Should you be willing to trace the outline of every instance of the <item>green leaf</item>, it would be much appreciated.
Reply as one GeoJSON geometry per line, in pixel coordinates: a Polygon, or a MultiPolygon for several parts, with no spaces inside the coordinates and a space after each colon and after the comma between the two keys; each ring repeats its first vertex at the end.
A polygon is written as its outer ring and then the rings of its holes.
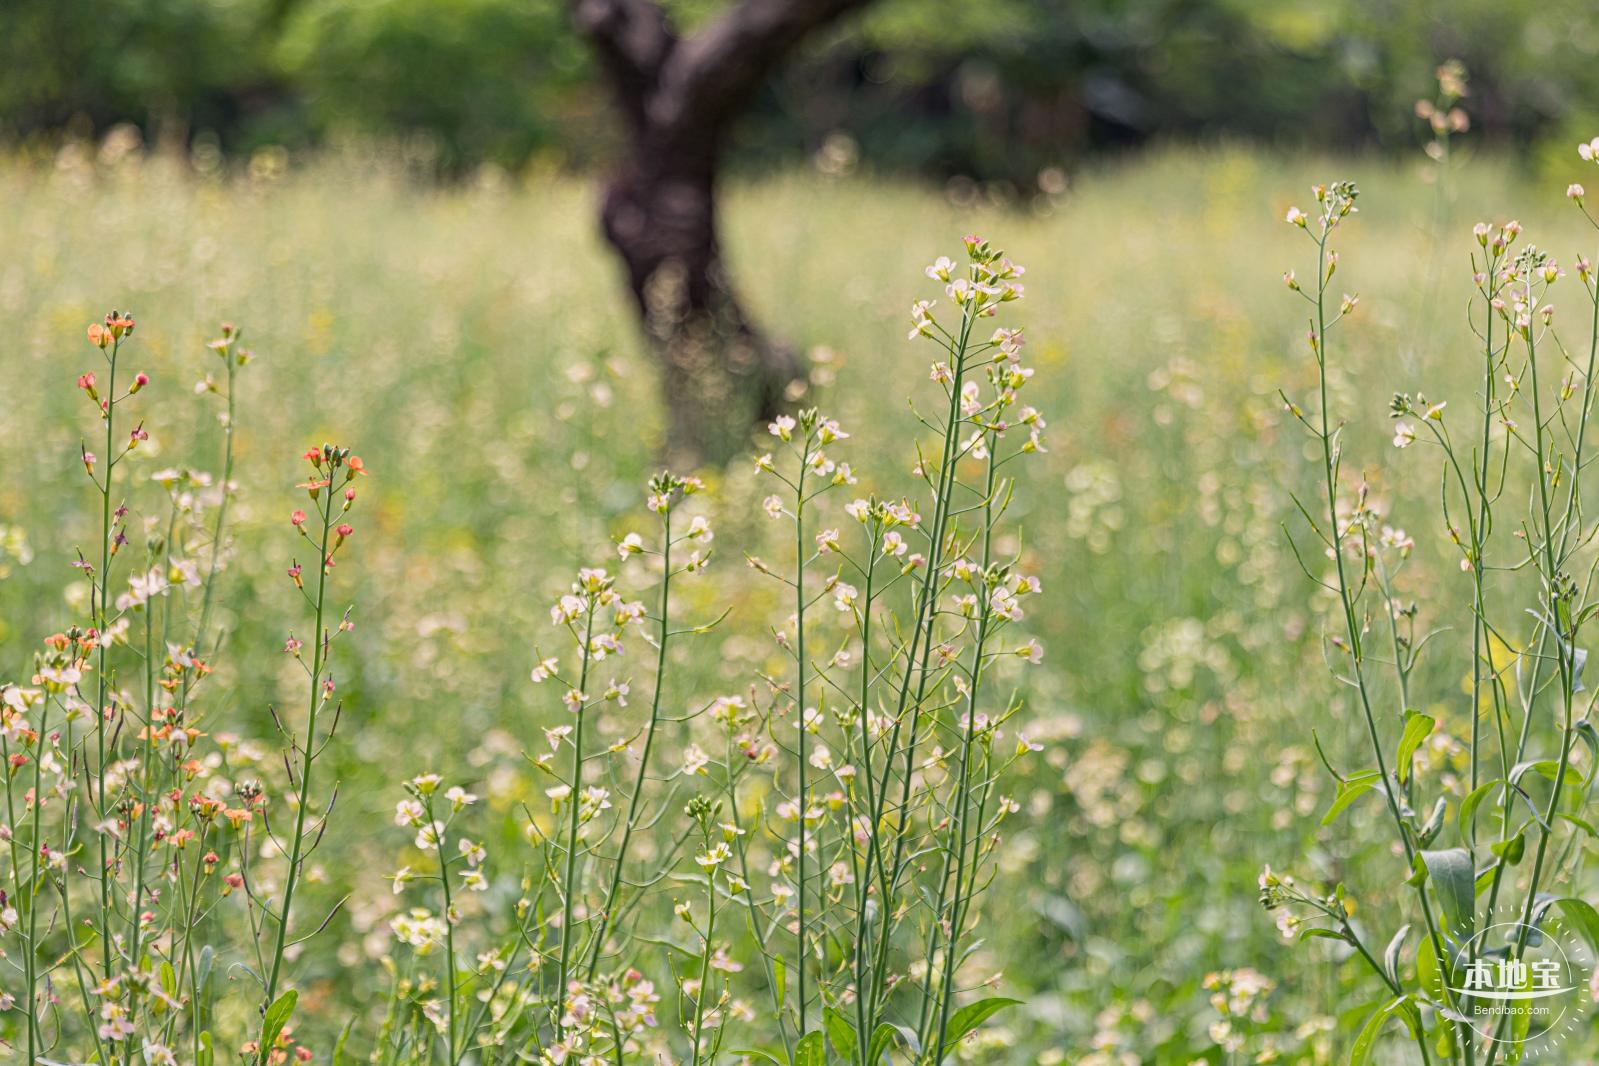
{"type": "Polygon", "coordinates": [[[1525,833],[1518,833],[1513,837],[1505,841],[1492,844],[1490,850],[1497,857],[1503,860],[1505,864],[1513,866],[1518,865],[1524,856],[1525,848],[1525,833]]]}
{"type": "Polygon", "coordinates": [[[950,1018],[945,1030],[943,1044],[946,1049],[953,1048],[963,1038],[997,1012],[1008,1006],[1020,1003],[1017,999],[1002,997],[991,997],[966,1006],[956,1011],[950,1018]]]}
{"type": "Polygon", "coordinates": [[[264,1055],[272,1048],[281,1032],[294,1012],[297,1000],[297,991],[292,989],[286,992],[267,1008],[263,1018],[259,1047],[264,1055]]]}
{"type": "Polygon", "coordinates": [[[1478,786],[1461,801],[1457,819],[1461,833],[1469,840],[1473,838],[1473,822],[1477,808],[1497,786],[1503,783],[1497,779],[1478,786]]]}
{"type": "Polygon", "coordinates": [[[1583,900],[1571,897],[1541,900],[1534,909],[1532,919],[1535,925],[1541,922],[1544,916],[1551,907],[1558,906],[1567,919],[1573,924],[1588,942],[1592,950],[1599,951],[1599,911],[1583,900]]]}
{"type": "Polygon", "coordinates": [[[824,1023],[828,1038],[837,1054],[847,1061],[854,1061],[857,1044],[857,1035],[853,1026],[846,1017],[834,1008],[829,1007],[824,1009],[824,1023]]]}
{"type": "Polygon", "coordinates": [[[1398,1017],[1414,1035],[1419,1032],[1420,1019],[1415,1007],[1406,996],[1401,996],[1379,1007],[1367,1020],[1351,1048],[1348,1066],[1363,1066],[1370,1061],[1371,1052],[1381,1031],[1390,1019],[1398,1017]]]}
{"type": "Polygon", "coordinates": [[[1414,754],[1433,731],[1436,723],[1432,717],[1407,709],[1404,718],[1405,724],[1399,745],[1396,769],[1399,782],[1404,783],[1408,780],[1414,754]]]}
{"type": "Polygon", "coordinates": [[[777,955],[772,958],[773,978],[775,988],[777,1010],[781,1011],[786,997],[786,966],[782,955],[777,955]]]}
{"type": "Polygon", "coordinates": [[[200,1033],[198,1039],[199,1048],[196,1061],[196,1066],[214,1066],[214,1053],[211,1034],[208,1030],[200,1033]]]}
{"type": "Polygon", "coordinates": [[[1330,825],[1354,802],[1378,783],[1380,776],[1377,771],[1366,771],[1360,774],[1352,776],[1338,783],[1334,800],[1321,822],[1322,827],[1330,825]]]}
{"type": "Polygon", "coordinates": [[[1417,984],[1420,988],[1430,991],[1439,986],[1439,968],[1431,937],[1423,935],[1420,939],[1416,957],[1417,984]]]}
{"type": "Polygon", "coordinates": [[[1444,850],[1422,851],[1418,853],[1434,886],[1443,914],[1444,925],[1450,934],[1462,940],[1469,939],[1474,928],[1475,914],[1475,872],[1471,853],[1462,847],[1444,850]]]}
{"type": "Polygon", "coordinates": [[[1510,771],[1509,779],[1512,784],[1518,784],[1527,772],[1535,772],[1551,781],[1555,780],[1558,773],[1559,765],[1558,760],[1550,759],[1526,760],[1517,764],[1510,771]]]}
{"type": "Polygon", "coordinates": [[[824,1035],[821,1030],[813,1030],[802,1038],[795,1047],[794,1056],[794,1066],[826,1066],[826,1055],[824,1035]]]}
{"type": "Polygon", "coordinates": [[[345,1048],[355,1021],[351,1019],[344,1027],[334,1047],[332,1058],[333,1066],[345,1066],[346,1059],[345,1048]]]}
{"type": "Polygon", "coordinates": [[[890,1046],[896,1031],[892,1024],[885,1022],[879,1024],[873,1034],[868,1047],[866,1062],[868,1066],[877,1066],[890,1046]]]}
{"type": "Polygon", "coordinates": [[[1404,924],[1395,934],[1389,943],[1384,954],[1384,968],[1391,980],[1397,985],[1402,984],[1399,972],[1399,960],[1406,939],[1411,928],[1410,924],[1404,924]]]}
{"type": "Polygon", "coordinates": [[[1299,931],[1299,939],[1303,941],[1315,938],[1321,938],[1344,942],[1349,942],[1348,937],[1342,932],[1338,930],[1324,927],[1316,927],[1312,926],[1299,931]]]}
{"type": "Polygon", "coordinates": [[[1442,829],[1447,811],[1447,802],[1445,798],[1439,797],[1428,819],[1417,833],[1418,841],[1422,847],[1428,846],[1442,829]]]}

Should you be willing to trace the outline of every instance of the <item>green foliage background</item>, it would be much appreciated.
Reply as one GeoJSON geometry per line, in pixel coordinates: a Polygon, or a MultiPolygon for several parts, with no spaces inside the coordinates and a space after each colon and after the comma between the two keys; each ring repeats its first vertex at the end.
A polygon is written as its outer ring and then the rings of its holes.
{"type": "MultiPolygon", "coordinates": [[[[1410,144],[1409,104],[1430,91],[1433,67],[1459,57],[1473,74],[1473,116],[1491,139],[1526,147],[1551,137],[1568,141],[1599,108],[1599,29],[1582,0],[1281,0],[999,0],[975,6],[928,0],[885,0],[809,47],[767,88],[737,137],[740,158],[763,163],[813,152],[839,131],[854,139],[860,158],[875,168],[1033,183],[1040,169],[1070,163],[1090,150],[1160,138],[1236,134],[1300,144],[1410,144]]],[[[533,160],[583,164],[604,156],[612,134],[605,94],[559,0],[63,0],[10,4],[0,42],[0,135],[25,140],[134,122],[150,140],[211,145],[246,154],[264,144],[298,148],[357,137],[405,141],[418,163],[452,172],[481,161],[517,168],[533,160]]],[[[683,27],[714,17],[721,4],[676,0],[668,5],[683,27]]]]}
{"type": "MultiPolygon", "coordinates": [[[[1255,876],[1266,862],[1310,878],[1344,878],[1359,899],[1395,898],[1378,805],[1355,806],[1330,832],[1316,829],[1331,790],[1308,745],[1311,728],[1345,766],[1365,742],[1346,696],[1326,678],[1317,638],[1326,607],[1293,564],[1280,527],[1314,465],[1274,394],[1313,382],[1298,306],[1278,278],[1303,250],[1281,214],[1317,178],[1351,175],[1363,186],[1362,212],[1342,243],[1341,281],[1363,296],[1333,388],[1351,422],[1349,463],[1420,546],[1401,587],[1424,603],[1423,625],[1461,616],[1470,594],[1437,521],[1434,466],[1388,446],[1387,396],[1401,388],[1469,406],[1477,357],[1463,318],[1474,220],[1515,216],[1568,263],[1581,249],[1561,194],[1577,163],[1527,182],[1520,161],[1478,157],[1440,186],[1420,166],[1224,151],[1164,153],[1086,174],[1067,196],[1003,208],[960,206],[910,184],[789,174],[731,186],[727,232],[731,262],[760,320],[812,352],[815,398],[855,435],[840,452],[860,469],[863,490],[904,485],[917,423],[896,397],[925,386],[927,353],[904,339],[909,302],[929,293],[921,267],[975,229],[1030,268],[1022,310],[1052,450],[1026,466],[1016,503],[1027,559],[1049,597],[1028,619],[1048,655],[1026,678],[1028,731],[1047,746],[1029,777],[1011,786],[1024,811],[989,897],[981,966],[1027,1005],[1003,1017],[970,1062],[1223,1063],[1202,978],[1212,969],[1254,967],[1279,983],[1247,1052],[1278,1046],[1289,1062],[1333,1062],[1361,1019],[1356,969],[1321,942],[1290,950],[1255,903],[1255,876]]],[[[584,562],[614,563],[611,538],[647,526],[639,505],[662,440],[654,368],[640,351],[610,257],[594,235],[590,187],[558,177],[419,188],[401,163],[330,157],[303,169],[207,179],[157,156],[98,165],[70,151],[47,167],[11,160],[0,172],[0,312],[5,402],[0,409],[0,659],[8,676],[26,669],[34,642],[74,616],[73,546],[93,541],[95,516],[77,454],[90,413],[71,384],[89,362],[82,327],[114,303],[139,314],[136,350],[158,405],[130,476],[179,461],[216,468],[213,409],[189,395],[219,320],[240,322],[258,357],[242,378],[237,555],[221,586],[230,634],[220,687],[233,695],[208,729],[270,739],[269,703],[291,706],[302,682],[280,651],[287,626],[303,624],[283,569],[297,548],[286,524],[303,447],[327,438],[355,445],[371,468],[357,550],[341,567],[358,624],[339,682],[350,703],[333,754],[342,797],[306,904],[311,914],[352,891],[350,907],[296,964],[308,1040],[374,1010],[382,984],[352,978],[390,949],[388,873],[407,858],[410,833],[388,826],[403,776],[447,769],[484,794],[495,855],[514,855],[520,800],[542,787],[520,756],[562,712],[526,678],[551,600],[584,562]]],[[[746,578],[740,552],[773,552],[755,478],[744,464],[710,477],[720,556],[684,611],[707,617],[736,604],[714,646],[686,661],[671,703],[686,707],[780,665],[765,627],[787,610],[746,578]]],[[[1464,633],[1437,641],[1423,692],[1455,694],[1470,662],[1464,633]]],[[[1419,708],[1459,735],[1464,696],[1419,708]]],[[[1396,916],[1359,912],[1379,940],[1396,916]]],[[[1425,753],[1446,776],[1458,752],[1425,753]]]]}

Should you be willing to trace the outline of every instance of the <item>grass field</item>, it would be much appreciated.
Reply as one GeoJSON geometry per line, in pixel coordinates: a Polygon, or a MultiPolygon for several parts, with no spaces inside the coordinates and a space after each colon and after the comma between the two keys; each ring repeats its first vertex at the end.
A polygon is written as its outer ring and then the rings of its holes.
{"type": "MultiPolygon", "coordinates": [[[[1047,748],[1013,789],[1024,814],[1005,841],[977,965],[1025,1003],[962,1053],[975,1062],[1340,1062],[1362,1005],[1334,948],[1295,964],[1255,898],[1264,863],[1337,879],[1383,900],[1389,869],[1358,858],[1383,852],[1375,803],[1318,832],[1331,790],[1309,747],[1312,726],[1334,758],[1363,742],[1348,702],[1326,678],[1317,636],[1326,606],[1297,569],[1281,528],[1314,467],[1275,394],[1313,383],[1300,312],[1280,278],[1304,251],[1282,216],[1315,179],[1358,179],[1363,210],[1342,243],[1341,284],[1362,297],[1332,392],[1351,421],[1348,461],[1419,544],[1401,585],[1457,607],[1469,597],[1436,517],[1437,472],[1388,447],[1387,397],[1399,389],[1471,403],[1473,345],[1465,319],[1474,221],[1519,216],[1533,240],[1569,260],[1583,249],[1557,187],[1491,158],[1461,166],[1442,191],[1410,163],[1289,158],[1219,149],[1165,151],[1085,172],[1055,201],[969,208],[915,184],[799,173],[740,182],[728,190],[725,240],[737,281],[762,323],[812,353],[814,397],[853,432],[848,451],[866,486],[904,480],[916,421],[900,398],[925,383],[927,355],[904,337],[926,264],[976,230],[1028,267],[1024,314],[1050,448],[1021,475],[1021,549],[1051,597],[1027,622],[1047,656],[1025,679],[1028,729],[1047,748]],[[1274,981],[1240,1050],[1218,1047],[1205,975],[1248,967],[1274,981]]],[[[614,558],[608,540],[642,526],[639,502],[662,442],[656,387],[581,181],[548,175],[437,190],[413,185],[379,163],[327,160],[271,178],[202,181],[157,159],[0,165],[0,666],[25,672],[36,636],[59,629],[85,593],[69,565],[99,520],[83,487],[78,442],[90,420],[70,385],[83,368],[82,326],[115,305],[136,311],[141,364],[185,421],[153,429],[143,468],[186,462],[216,469],[215,407],[185,396],[210,365],[203,346],[224,319],[239,324],[258,357],[242,377],[237,550],[221,589],[231,700],[210,728],[267,741],[268,705],[293,699],[300,683],[278,654],[295,604],[281,574],[293,549],[282,520],[303,447],[327,438],[355,446],[373,471],[354,575],[358,650],[335,754],[341,806],[308,889],[322,906],[352,893],[328,935],[294,963],[305,991],[301,1028],[326,1033],[381,1008],[382,988],[343,975],[390,950],[388,881],[408,835],[389,826],[399,780],[423,769],[449,769],[483,792],[513,848],[520,803],[536,786],[519,754],[560,711],[527,681],[549,604],[586,560],[614,558]]],[[[689,607],[712,615],[743,583],[741,554],[773,551],[749,463],[706,472],[720,555],[689,607]]],[[[784,611],[769,593],[740,594],[713,657],[686,663],[670,702],[737,688],[773,661],[765,626],[784,611]]],[[[1458,692],[1470,648],[1445,634],[1426,691],[1458,692]]],[[[1421,709],[1458,729],[1464,697],[1421,709]]]]}

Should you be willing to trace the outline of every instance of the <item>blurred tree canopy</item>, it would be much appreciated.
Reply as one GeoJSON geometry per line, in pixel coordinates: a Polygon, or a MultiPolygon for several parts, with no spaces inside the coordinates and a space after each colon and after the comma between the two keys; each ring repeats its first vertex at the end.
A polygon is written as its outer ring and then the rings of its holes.
{"type": "MultiPolygon", "coordinates": [[[[1516,146],[1591,135],[1599,116],[1599,12],[1582,0],[999,0],[975,6],[934,0],[884,0],[861,17],[809,45],[764,91],[735,138],[735,159],[765,163],[817,152],[825,164],[1026,182],[1093,149],[1170,136],[1236,135],[1292,143],[1411,145],[1417,133],[1410,104],[1432,92],[1432,70],[1444,59],[1461,58],[1472,76],[1467,107],[1480,134],[1516,146]]],[[[201,134],[238,153],[271,143],[297,149],[353,136],[403,140],[446,171],[488,162],[516,168],[535,160],[582,166],[609,153],[614,137],[608,97],[559,0],[4,0],[6,34],[0,35],[0,138],[28,140],[134,122],[149,140],[181,145],[201,134]]],[[[668,5],[678,24],[690,27],[722,6],[715,0],[676,0],[668,5]]]]}

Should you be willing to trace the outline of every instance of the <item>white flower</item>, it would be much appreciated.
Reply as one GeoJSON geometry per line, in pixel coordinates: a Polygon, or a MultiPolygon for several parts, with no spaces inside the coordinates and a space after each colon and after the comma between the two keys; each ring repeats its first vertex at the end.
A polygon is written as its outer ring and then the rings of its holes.
{"type": "Polygon", "coordinates": [[[645,549],[642,537],[637,533],[629,533],[618,543],[618,553],[624,559],[631,555],[642,553],[645,549]]]}
{"type": "Polygon", "coordinates": [[[142,1051],[147,1066],[177,1066],[177,1060],[173,1052],[169,1047],[146,1039],[143,1043],[142,1051]]]}
{"type": "Polygon", "coordinates": [[[531,680],[535,683],[541,683],[557,673],[559,666],[558,660],[553,657],[542,659],[531,671],[531,680]]]}
{"type": "Polygon", "coordinates": [[[697,745],[690,745],[684,752],[684,774],[688,776],[704,773],[706,767],[710,761],[709,755],[697,745]]]}
{"type": "Polygon", "coordinates": [[[408,827],[419,825],[424,815],[424,809],[421,803],[413,799],[407,798],[399,801],[396,805],[394,819],[395,825],[408,827]]]}
{"type": "Polygon", "coordinates": [[[1414,428],[1406,422],[1396,423],[1396,429],[1393,439],[1393,445],[1397,448],[1406,448],[1416,440],[1416,434],[1414,428]]]}
{"type": "Polygon", "coordinates": [[[465,807],[478,802],[478,797],[474,794],[469,793],[459,786],[451,786],[444,795],[455,811],[459,811],[465,807]]]}
{"type": "Polygon", "coordinates": [[[716,845],[696,856],[696,861],[702,868],[713,870],[731,857],[731,850],[725,842],[718,842],[716,845]]]}
{"type": "Polygon", "coordinates": [[[792,432],[796,425],[795,419],[787,415],[780,415],[768,425],[769,433],[785,441],[792,440],[792,432]]]}
{"type": "Polygon", "coordinates": [[[1579,145],[1577,150],[1580,157],[1586,161],[1599,162],[1599,136],[1590,141],[1579,145]]]}
{"type": "Polygon", "coordinates": [[[851,612],[856,605],[858,598],[858,590],[852,585],[840,582],[834,589],[834,605],[839,612],[851,612]]]}
{"type": "Polygon", "coordinates": [[[783,502],[777,495],[769,495],[764,500],[762,505],[763,509],[769,518],[774,519],[781,517],[783,510],[783,502]]]}

